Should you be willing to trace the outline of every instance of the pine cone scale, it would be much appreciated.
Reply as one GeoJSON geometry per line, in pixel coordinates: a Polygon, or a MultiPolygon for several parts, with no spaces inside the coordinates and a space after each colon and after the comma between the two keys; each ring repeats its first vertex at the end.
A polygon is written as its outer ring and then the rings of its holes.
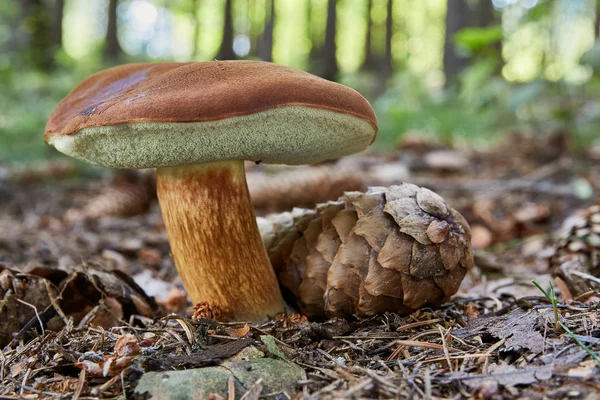
{"type": "Polygon", "coordinates": [[[408,274],[402,274],[402,286],[404,290],[404,296],[403,301],[404,305],[412,309],[417,309],[428,303],[434,303],[438,302],[437,300],[443,297],[443,292],[433,280],[418,280],[408,274]]]}
{"type": "Polygon", "coordinates": [[[369,267],[369,271],[365,279],[364,284],[366,291],[373,296],[384,296],[398,298],[402,299],[404,295],[402,289],[401,275],[393,270],[383,268],[376,260],[376,254],[373,254],[370,259],[369,267]]]}
{"type": "Polygon", "coordinates": [[[354,233],[364,238],[371,247],[377,251],[380,251],[387,237],[387,234],[392,227],[389,220],[385,216],[382,209],[378,208],[374,208],[361,218],[359,218],[354,228],[354,233]]]}
{"type": "Polygon", "coordinates": [[[355,225],[358,219],[357,213],[353,210],[341,210],[331,222],[336,229],[341,241],[345,242],[351,231],[355,225]]]}
{"type": "Polygon", "coordinates": [[[410,240],[408,240],[406,235],[392,231],[388,236],[384,245],[379,253],[378,261],[382,267],[395,270],[400,272],[409,273],[412,256],[412,244],[410,240]],[[406,236],[402,239],[400,235],[406,236]]]}
{"type": "Polygon", "coordinates": [[[434,280],[436,283],[442,290],[447,297],[452,296],[456,291],[456,287],[460,286],[460,284],[464,278],[466,273],[466,269],[462,268],[455,268],[446,272],[446,273],[434,276],[434,280]]]}
{"type": "Polygon", "coordinates": [[[433,220],[429,225],[426,230],[427,236],[432,243],[438,244],[442,243],[446,240],[451,229],[450,225],[446,221],[442,220],[433,220]]]}
{"type": "MultiPolygon", "coordinates": [[[[456,238],[450,237],[449,239],[441,243],[439,251],[441,260],[446,270],[453,270],[460,263],[461,259],[460,249],[456,238]]],[[[463,265],[463,267],[467,267],[463,265]]]]}
{"type": "Polygon", "coordinates": [[[423,188],[417,192],[416,199],[417,203],[422,210],[426,213],[434,216],[440,218],[444,218],[448,216],[449,211],[447,206],[443,198],[434,192],[425,188],[423,188]]]}

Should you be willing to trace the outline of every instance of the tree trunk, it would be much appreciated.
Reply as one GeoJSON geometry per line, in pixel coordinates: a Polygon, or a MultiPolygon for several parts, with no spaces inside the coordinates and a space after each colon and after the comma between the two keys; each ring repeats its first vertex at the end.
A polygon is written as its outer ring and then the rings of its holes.
{"type": "Polygon", "coordinates": [[[337,46],[336,45],[336,31],[337,19],[336,0],[328,0],[326,29],[322,57],[322,67],[320,75],[324,78],[332,81],[336,80],[338,72],[338,65],[336,55],[337,46]]]}
{"type": "Polygon", "coordinates": [[[476,8],[477,12],[477,16],[478,16],[476,25],[481,27],[485,27],[492,26],[498,22],[496,17],[495,10],[493,4],[491,0],[479,0],[476,8]]]}
{"type": "Polygon", "coordinates": [[[236,58],[235,53],[233,49],[233,42],[234,36],[233,27],[232,4],[232,0],[225,0],[224,16],[223,35],[221,44],[219,52],[218,51],[217,59],[222,60],[231,60],[236,58]]]}
{"type": "Polygon", "coordinates": [[[11,46],[17,53],[17,62],[21,61],[40,70],[50,70],[55,66],[54,55],[55,48],[53,45],[53,14],[51,9],[41,0],[20,0],[20,5],[18,21],[14,26],[14,41],[12,41],[11,46]]]}
{"type": "Polygon", "coordinates": [[[443,69],[446,76],[446,84],[455,79],[458,74],[463,70],[466,64],[466,60],[458,54],[454,41],[454,35],[463,28],[467,26],[469,14],[469,8],[466,0],[447,0],[446,28],[445,35],[443,61],[443,69]]]}
{"type": "Polygon", "coordinates": [[[63,28],[62,30],[64,11],[64,0],[55,0],[55,5],[53,13],[54,13],[53,26],[53,45],[55,50],[58,50],[62,48],[62,44],[63,28]]]}
{"type": "Polygon", "coordinates": [[[193,20],[194,27],[193,32],[193,39],[192,41],[193,45],[192,58],[194,59],[198,57],[199,51],[200,22],[199,2],[198,0],[191,0],[191,12],[193,20]]]}
{"type": "Polygon", "coordinates": [[[374,70],[376,66],[377,62],[376,58],[373,52],[372,40],[372,36],[373,22],[371,16],[373,5],[373,0],[368,0],[367,5],[365,17],[367,22],[367,28],[365,40],[365,58],[362,67],[363,70],[374,70]]]}
{"type": "Polygon", "coordinates": [[[387,3],[386,29],[385,42],[385,48],[384,55],[381,66],[382,70],[382,76],[385,81],[391,76],[393,68],[392,48],[393,26],[393,0],[388,0],[387,3]]]}
{"type": "Polygon", "coordinates": [[[322,53],[322,46],[318,42],[315,34],[315,30],[312,23],[313,15],[314,12],[312,0],[307,0],[306,16],[307,26],[307,36],[311,44],[310,51],[308,57],[309,70],[314,72],[319,70],[320,66],[320,56],[322,53]]]}
{"type": "MultiPolygon", "coordinates": [[[[248,30],[248,35],[250,43],[250,49],[248,55],[250,57],[258,58],[260,43],[262,39],[262,32],[258,32],[254,26],[259,24],[257,23],[258,19],[256,10],[258,7],[255,0],[247,0],[247,17],[246,17],[249,22],[250,26],[248,30]]],[[[263,21],[263,28],[264,26],[264,19],[263,21]]],[[[266,21],[266,15],[265,18],[266,21]]]]}
{"type": "Polygon", "coordinates": [[[107,31],[105,39],[104,56],[106,60],[112,63],[118,62],[122,55],[122,50],[118,40],[118,33],[117,14],[118,0],[109,0],[108,9],[108,16],[107,31]]]}
{"type": "Polygon", "coordinates": [[[264,27],[262,34],[260,36],[258,43],[257,54],[259,58],[265,61],[272,61],[273,41],[273,36],[275,16],[275,0],[268,0],[269,8],[269,13],[265,16],[264,27]]]}
{"type": "Polygon", "coordinates": [[[596,14],[594,17],[594,32],[596,40],[600,38],[600,2],[596,1],[596,14]]]}
{"type": "MultiPolygon", "coordinates": [[[[476,25],[483,28],[501,24],[500,15],[496,13],[492,1],[488,0],[479,0],[476,10],[477,16],[476,25]]],[[[497,73],[501,73],[502,68],[504,63],[502,53],[502,40],[500,40],[493,45],[493,57],[498,60],[498,64],[496,70],[497,73]]]]}

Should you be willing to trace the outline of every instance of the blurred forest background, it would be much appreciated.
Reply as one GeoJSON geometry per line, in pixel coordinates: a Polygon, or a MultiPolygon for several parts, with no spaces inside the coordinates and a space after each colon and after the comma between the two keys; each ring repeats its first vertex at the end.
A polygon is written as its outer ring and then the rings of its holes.
{"type": "Polygon", "coordinates": [[[576,146],[588,147],[600,138],[600,46],[596,41],[600,33],[600,8],[595,0],[1,0],[0,11],[0,162],[29,161],[58,156],[42,139],[45,122],[54,106],[83,78],[110,65],[133,62],[245,59],[266,60],[302,69],[356,88],[374,104],[382,127],[375,148],[391,148],[403,134],[414,133],[459,146],[485,146],[507,133],[524,131],[539,134],[566,132],[576,146]]]}

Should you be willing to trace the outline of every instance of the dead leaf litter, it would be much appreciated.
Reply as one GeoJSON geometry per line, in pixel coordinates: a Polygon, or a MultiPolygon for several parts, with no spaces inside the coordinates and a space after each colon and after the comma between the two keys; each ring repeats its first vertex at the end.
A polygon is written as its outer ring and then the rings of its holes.
{"type": "MultiPolygon", "coordinates": [[[[151,177],[101,180],[72,179],[72,173],[46,176],[41,172],[57,168],[5,169],[0,178],[0,397],[4,399],[107,398],[111,397],[144,398],[152,394],[136,390],[143,375],[226,366],[263,358],[302,369],[292,389],[254,375],[230,374],[217,398],[333,398],[548,399],[596,399],[600,397],[600,366],[581,345],[600,355],[600,311],[595,292],[568,299],[558,294],[559,321],[574,334],[556,328],[552,303],[531,283],[533,279],[547,289],[557,230],[566,217],[596,200],[572,188],[584,184],[597,193],[600,188],[600,168],[590,159],[538,140],[513,137],[512,151],[503,146],[483,153],[401,142],[402,150],[391,154],[359,156],[337,162],[346,171],[355,167],[367,186],[396,184],[388,170],[400,167],[397,177],[438,192],[474,226],[475,266],[467,275],[458,294],[446,303],[402,316],[390,312],[368,318],[308,320],[300,314],[283,315],[263,324],[219,323],[206,317],[218,316],[218,310],[197,306],[196,314],[185,298],[169,252],[168,241],[152,191],[151,177]],[[379,178],[375,172],[390,166],[379,178]]],[[[282,192],[282,202],[270,196],[268,209],[279,209],[290,200],[282,192]]],[[[249,174],[277,174],[258,165],[250,169],[249,174]]],[[[269,181],[263,179],[259,190],[269,193],[269,181]]],[[[304,193],[303,205],[312,207],[310,193],[304,193]]],[[[337,176],[331,172],[338,164],[327,165],[329,176],[337,176]]],[[[314,198],[323,201],[323,189],[314,198]]]]}

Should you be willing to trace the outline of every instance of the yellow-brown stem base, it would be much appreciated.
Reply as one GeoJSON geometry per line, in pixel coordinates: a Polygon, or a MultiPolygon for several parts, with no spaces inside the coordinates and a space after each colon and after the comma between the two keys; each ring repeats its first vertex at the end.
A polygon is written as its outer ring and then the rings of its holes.
{"type": "Polygon", "coordinates": [[[185,288],[194,304],[204,302],[220,307],[222,314],[221,319],[259,322],[284,311],[284,305],[276,278],[262,243],[246,183],[243,161],[227,161],[210,163],[157,168],[157,192],[174,259],[185,288]]]}

